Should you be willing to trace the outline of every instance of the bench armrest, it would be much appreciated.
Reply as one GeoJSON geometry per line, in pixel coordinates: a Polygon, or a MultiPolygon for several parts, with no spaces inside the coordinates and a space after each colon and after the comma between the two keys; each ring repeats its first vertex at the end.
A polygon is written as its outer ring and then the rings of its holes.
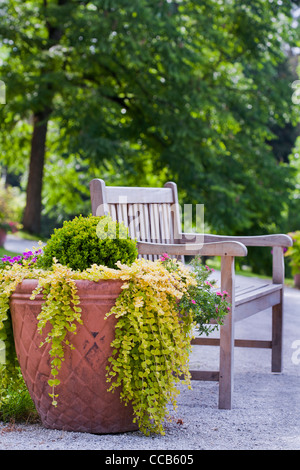
{"type": "Polygon", "coordinates": [[[285,234],[276,234],[257,236],[234,236],[212,235],[207,235],[188,233],[183,233],[180,243],[198,243],[202,241],[203,243],[224,242],[233,241],[241,243],[246,246],[268,246],[266,247],[280,246],[285,247],[292,246],[293,244],[292,238],[285,234]]]}
{"type": "Polygon", "coordinates": [[[151,255],[161,255],[166,252],[170,255],[189,255],[212,256],[247,256],[247,248],[242,243],[234,241],[230,241],[211,243],[204,243],[206,244],[199,243],[173,244],[155,243],[138,241],[137,246],[139,254],[144,255],[150,254],[151,255]]]}

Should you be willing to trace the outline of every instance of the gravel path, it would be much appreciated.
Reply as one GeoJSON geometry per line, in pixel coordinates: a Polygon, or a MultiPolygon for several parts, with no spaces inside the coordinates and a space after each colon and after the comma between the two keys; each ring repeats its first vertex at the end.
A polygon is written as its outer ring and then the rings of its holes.
{"type": "Polygon", "coordinates": [[[30,250],[34,247],[38,247],[38,241],[35,241],[26,239],[22,239],[20,238],[16,235],[9,234],[4,245],[4,248],[9,251],[11,251],[17,253],[22,253],[26,250],[30,250]]]}
{"type": "MultiPolygon", "coordinates": [[[[300,291],[286,287],[285,294],[284,365],[283,374],[270,374],[270,350],[264,350],[236,348],[235,353],[235,380],[234,405],[232,410],[219,410],[217,406],[218,400],[218,382],[192,382],[192,391],[182,388],[176,412],[170,409],[172,420],[166,426],[166,435],[146,437],[139,432],[110,435],[96,435],[44,429],[41,425],[5,425],[0,423],[0,450],[98,450],[117,451],[150,450],[154,451],[211,450],[300,450],[300,291]]],[[[253,338],[270,339],[271,309],[236,324],[236,338],[253,338]]],[[[191,361],[194,366],[217,369],[218,348],[197,346],[192,354],[191,361]]],[[[237,276],[238,282],[245,282],[244,278],[237,276]]]]}
{"type": "Polygon", "coordinates": [[[145,437],[139,432],[110,435],[98,435],[48,430],[39,425],[0,426],[0,449],[15,450],[176,450],[284,450],[300,449],[299,404],[299,376],[284,374],[280,376],[271,375],[267,376],[268,372],[265,368],[263,372],[236,373],[235,407],[230,411],[217,409],[217,386],[212,384],[200,385],[196,383],[192,391],[182,393],[176,415],[171,423],[166,426],[166,436],[145,437]]]}

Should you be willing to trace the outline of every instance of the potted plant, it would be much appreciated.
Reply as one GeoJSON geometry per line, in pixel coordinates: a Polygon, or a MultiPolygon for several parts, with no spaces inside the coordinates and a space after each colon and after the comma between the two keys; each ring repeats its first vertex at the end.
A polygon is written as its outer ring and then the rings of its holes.
{"type": "Polygon", "coordinates": [[[290,262],[292,274],[294,277],[294,283],[297,288],[300,288],[300,231],[297,231],[289,233],[289,235],[293,240],[293,245],[289,247],[285,253],[285,256],[290,257],[290,262]]]}
{"type": "Polygon", "coordinates": [[[26,384],[44,425],[53,428],[96,433],[121,432],[139,429],[146,434],[153,432],[164,433],[163,423],[167,415],[167,406],[170,401],[176,406],[177,384],[181,379],[190,387],[188,360],[193,327],[196,323],[200,331],[207,331],[209,321],[212,317],[221,322],[229,307],[225,293],[213,291],[208,278],[209,270],[197,264],[192,269],[165,255],[155,262],[137,259],[136,242],[128,237],[126,228],[107,217],[85,217],[80,216],[56,229],[43,251],[36,250],[24,254],[16,259],[4,258],[0,276],[0,340],[7,341],[6,381],[16,366],[14,347],[11,343],[10,315],[12,320],[14,340],[17,356],[26,384]]]}

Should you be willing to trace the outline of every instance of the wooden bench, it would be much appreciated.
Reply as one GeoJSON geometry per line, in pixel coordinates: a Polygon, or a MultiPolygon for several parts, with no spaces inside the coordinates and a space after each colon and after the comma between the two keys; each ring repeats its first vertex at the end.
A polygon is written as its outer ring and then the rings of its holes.
{"type": "Polygon", "coordinates": [[[165,252],[172,256],[198,255],[203,256],[221,256],[221,289],[228,291],[232,304],[231,308],[220,329],[220,338],[197,337],[191,342],[196,345],[218,345],[220,349],[219,371],[190,371],[193,380],[215,380],[219,382],[219,409],[232,409],[233,379],[233,366],[234,346],[262,348],[270,348],[272,352],[271,369],[273,373],[282,371],[283,302],[284,266],[283,248],[292,245],[292,239],[284,234],[260,236],[233,237],[187,233],[182,233],[181,221],[176,184],[172,182],[166,183],[163,188],[116,187],[106,186],[102,179],[93,179],[90,183],[92,214],[100,216],[110,214],[113,220],[123,221],[129,229],[130,236],[137,239],[139,256],[154,260],[165,252]],[[235,290],[235,270],[234,265],[235,257],[247,256],[247,246],[257,246],[272,247],[273,265],[273,278],[272,283],[247,288],[237,294],[235,290]],[[272,325],[271,340],[240,340],[234,338],[234,323],[266,309],[272,307],[272,325]]]}

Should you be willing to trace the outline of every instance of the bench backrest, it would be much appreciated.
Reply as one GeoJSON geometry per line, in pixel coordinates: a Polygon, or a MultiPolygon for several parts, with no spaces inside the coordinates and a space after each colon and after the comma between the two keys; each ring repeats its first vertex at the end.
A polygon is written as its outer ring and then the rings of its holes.
{"type": "MultiPolygon", "coordinates": [[[[110,214],[113,220],[124,223],[129,228],[129,235],[139,241],[143,241],[159,243],[179,243],[181,236],[181,220],[177,192],[177,187],[175,183],[171,182],[166,183],[163,188],[141,187],[122,187],[106,186],[104,181],[100,179],[93,179],[90,183],[90,189],[92,209],[92,214],[99,216],[110,214]]],[[[144,257],[150,259],[157,259],[156,255],[145,255],[144,257]]]]}

